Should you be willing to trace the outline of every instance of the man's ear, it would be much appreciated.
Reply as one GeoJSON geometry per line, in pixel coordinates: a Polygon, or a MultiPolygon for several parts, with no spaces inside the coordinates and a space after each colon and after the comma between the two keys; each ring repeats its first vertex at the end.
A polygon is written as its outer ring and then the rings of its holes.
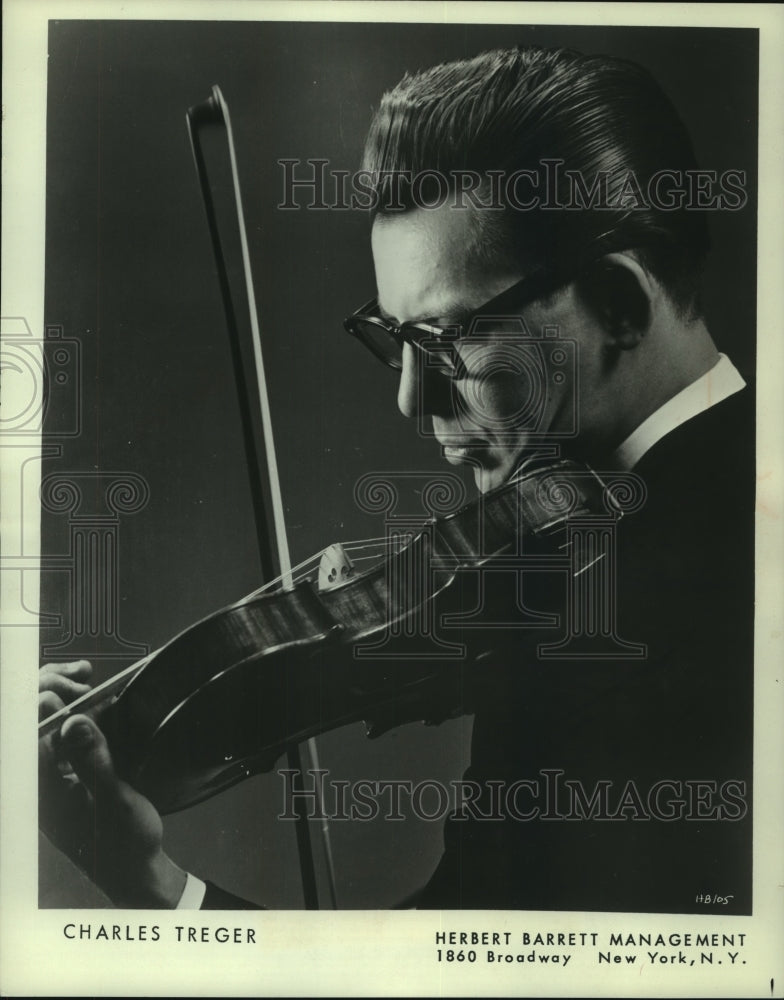
{"type": "Polygon", "coordinates": [[[630,350],[636,348],[647,332],[651,324],[653,303],[656,296],[657,287],[648,273],[632,255],[625,253],[615,253],[606,255],[592,265],[578,282],[580,294],[602,324],[609,339],[608,347],[620,350],[630,350]]]}

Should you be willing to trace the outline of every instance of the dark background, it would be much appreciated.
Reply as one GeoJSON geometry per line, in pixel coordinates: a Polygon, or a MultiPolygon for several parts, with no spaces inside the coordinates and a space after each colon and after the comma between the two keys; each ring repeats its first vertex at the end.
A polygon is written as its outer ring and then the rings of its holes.
{"type": "MultiPolygon", "coordinates": [[[[250,504],[220,298],[184,124],[185,109],[207,98],[218,82],[232,111],[292,555],[296,562],[333,541],[378,535],[383,526],[355,508],[352,489],[359,475],[372,470],[439,470],[438,451],[396,412],[394,378],[341,332],[341,319],[374,293],[367,218],[361,212],[282,212],[282,158],[325,157],[334,169],[356,169],[373,105],[405,71],[519,42],[560,45],[637,60],[652,71],[681,110],[703,168],[747,170],[750,201],[742,211],[712,214],[714,249],[705,289],[708,322],[716,341],[749,380],[754,372],[757,101],[757,32],[750,30],[444,25],[78,21],[50,23],[47,129],[46,321],[81,343],[81,429],[43,469],[47,473],[127,471],[144,477],[150,489],[149,503],[119,523],[119,629],[124,639],[156,647],[187,625],[258,586],[250,504]]],[[[275,821],[282,804],[282,781],[276,774],[258,777],[201,806],[166,819],[166,847],[180,864],[232,891],[278,908],[302,905],[292,825],[275,821]]],[[[440,854],[440,824],[409,821],[332,824],[340,906],[387,907],[426,881],[440,854]]],[[[335,778],[459,778],[467,762],[470,719],[435,727],[409,726],[368,743],[359,725],[321,738],[321,762],[335,778]]],[[[44,841],[40,885],[42,906],[106,905],[97,892],[44,841]]],[[[43,607],[62,616],[62,627],[42,630],[44,645],[68,637],[70,612],[64,574],[43,572],[43,607]]],[[[43,559],[68,549],[68,518],[48,514],[43,523],[43,559]]],[[[75,652],[95,659],[99,677],[117,668],[98,638],[75,652]]],[[[53,441],[67,406],[55,400],[46,425],[53,441]]]]}

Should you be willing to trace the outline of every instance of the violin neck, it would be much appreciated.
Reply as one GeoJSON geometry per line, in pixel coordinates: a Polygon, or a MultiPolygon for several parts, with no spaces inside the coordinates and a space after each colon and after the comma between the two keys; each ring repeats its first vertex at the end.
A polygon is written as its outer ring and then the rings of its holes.
{"type": "Polygon", "coordinates": [[[58,730],[69,716],[80,714],[92,714],[112,703],[152,657],[148,656],[126,668],[40,722],[38,729],[38,738],[42,739],[58,730]]]}

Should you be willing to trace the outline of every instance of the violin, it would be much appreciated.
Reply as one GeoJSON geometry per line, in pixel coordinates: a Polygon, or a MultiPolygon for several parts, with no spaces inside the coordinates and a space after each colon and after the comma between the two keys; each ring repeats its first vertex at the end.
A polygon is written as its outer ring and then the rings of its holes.
{"type": "Polygon", "coordinates": [[[574,560],[587,554],[553,555],[568,525],[612,508],[612,495],[603,481],[588,468],[566,460],[544,462],[452,514],[430,520],[421,531],[363,572],[357,573],[345,549],[335,545],[318,557],[320,582],[307,567],[285,585],[275,581],[184,631],[168,644],[40,724],[41,738],[61,725],[65,715],[100,706],[101,722],[120,772],[164,814],[189,807],[253,775],[271,770],[284,751],[311,737],[357,721],[366,721],[371,737],[408,721],[440,722],[465,710],[465,677],[455,663],[475,662],[494,647],[495,629],[480,630],[449,655],[417,652],[412,637],[433,636],[432,624],[463,607],[465,576],[506,563],[519,565],[520,542],[541,567],[579,569],[574,560]]]}

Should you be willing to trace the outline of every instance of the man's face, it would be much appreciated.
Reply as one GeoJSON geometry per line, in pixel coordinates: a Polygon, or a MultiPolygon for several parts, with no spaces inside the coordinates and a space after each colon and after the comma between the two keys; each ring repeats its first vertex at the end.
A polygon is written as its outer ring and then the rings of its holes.
{"type": "MultiPolygon", "coordinates": [[[[483,492],[503,484],[532,445],[532,436],[567,431],[574,421],[575,372],[569,363],[551,371],[550,354],[525,341],[521,319],[535,339],[540,340],[543,326],[558,327],[562,337],[587,339],[586,319],[567,296],[567,302],[557,299],[547,307],[523,306],[518,317],[487,325],[480,340],[472,337],[454,347],[465,368],[454,382],[426,369],[420,353],[406,343],[397,404],[406,416],[432,419],[433,431],[449,463],[472,465],[478,489],[483,492]]],[[[372,241],[380,310],[398,323],[420,321],[446,325],[464,321],[471,313],[513,284],[527,272],[522,263],[518,273],[505,270],[488,271],[473,264],[469,248],[475,238],[474,208],[453,209],[448,206],[433,210],[420,209],[375,220],[372,241]]]]}

